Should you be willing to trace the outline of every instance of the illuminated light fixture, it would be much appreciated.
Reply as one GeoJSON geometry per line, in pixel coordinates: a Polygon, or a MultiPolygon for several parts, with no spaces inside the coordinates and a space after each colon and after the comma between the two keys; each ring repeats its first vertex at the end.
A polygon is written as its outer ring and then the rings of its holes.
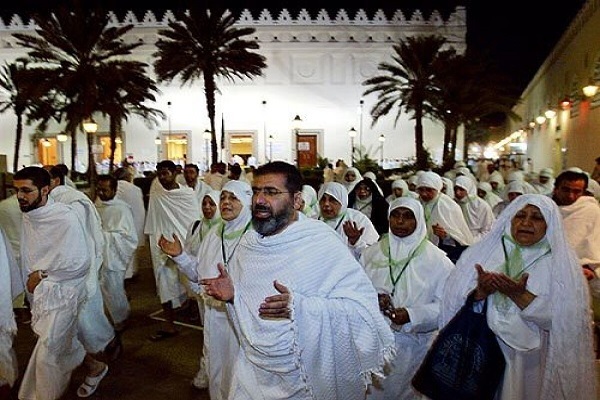
{"type": "Polygon", "coordinates": [[[354,127],[351,127],[349,131],[348,132],[348,133],[351,138],[355,138],[357,136],[357,132],[354,127]]]}
{"type": "Polygon", "coordinates": [[[582,90],[585,96],[589,98],[595,96],[598,92],[599,88],[592,78],[591,77],[589,82],[582,90]]]}
{"type": "Polygon", "coordinates": [[[536,124],[536,122],[534,121],[530,121],[528,125],[530,128],[534,128],[536,124]]]}
{"type": "Polygon", "coordinates": [[[552,109],[549,109],[544,112],[544,115],[547,119],[551,119],[555,117],[556,115],[556,111],[552,109]]]}
{"type": "Polygon", "coordinates": [[[302,127],[302,125],[303,121],[299,115],[296,115],[294,119],[292,121],[292,130],[293,128],[296,132],[297,133],[302,127]]]}
{"type": "Polygon", "coordinates": [[[121,138],[117,137],[115,140],[115,143],[120,144],[124,143],[123,142],[121,138]]]}
{"type": "Polygon", "coordinates": [[[161,144],[161,140],[159,136],[157,136],[154,141],[154,142],[156,145],[160,145],[161,144]]]}
{"type": "Polygon", "coordinates": [[[567,95],[562,101],[561,99],[560,106],[563,110],[567,109],[571,107],[571,101],[569,97],[567,95]]]}
{"type": "Polygon", "coordinates": [[[385,134],[380,134],[379,139],[378,137],[379,142],[383,143],[383,141],[384,143],[386,139],[384,135],[385,134]]]}
{"type": "Polygon", "coordinates": [[[535,120],[537,124],[541,125],[546,121],[546,117],[544,115],[541,115],[537,116],[535,120]]]}
{"type": "Polygon", "coordinates": [[[94,119],[90,117],[89,119],[83,121],[83,128],[86,133],[94,133],[96,132],[98,128],[98,124],[94,121],[94,119]]]}
{"type": "Polygon", "coordinates": [[[62,133],[58,134],[57,133],[56,139],[60,142],[66,142],[68,140],[68,136],[66,134],[62,133]]]}
{"type": "Polygon", "coordinates": [[[42,146],[45,147],[51,147],[52,144],[51,143],[48,139],[43,139],[42,142],[42,146]]]}

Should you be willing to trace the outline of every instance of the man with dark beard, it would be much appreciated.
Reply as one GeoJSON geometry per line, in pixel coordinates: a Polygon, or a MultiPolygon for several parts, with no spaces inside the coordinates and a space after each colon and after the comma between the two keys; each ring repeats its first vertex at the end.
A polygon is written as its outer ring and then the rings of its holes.
{"type": "Polygon", "coordinates": [[[239,355],[228,362],[234,374],[229,398],[244,399],[259,398],[266,399],[329,399],[362,400],[373,375],[381,376],[385,365],[392,357],[394,350],[394,337],[379,311],[377,294],[363,269],[334,231],[321,221],[298,217],[302,186],[301,174],[294,165],[277,161],[260,166],[255,172],[252,189],[252,221],[254,230],[249,230],[241,239],[238,250],[228,261],[227,269],[220,263],[218,277],[199,280],[206,294],[224,302],[240,345],[239,355]]]}
{"type": "MultiPolygon", "coordinates": [[[[19,390],[19,398],[52,400],[60,398],[68,386],[72,371],[85,359],[87,353],[77,338],[78,324],[78,311],[86,298],[86,279],[90,266],[90,253],[86,245],[84,228],[72,207],[49,198],[51,176],[41,167],[25,167],[14,175],[14,185],[23,218],[21,256],[22,267],[27,275],[26,286],[32,310],[32,328],[38,337],[19,390]]],[[[96,372],[89,382],[93,385],[92,394],[109,369],[102,364],[104,368],[96,372]]]]}

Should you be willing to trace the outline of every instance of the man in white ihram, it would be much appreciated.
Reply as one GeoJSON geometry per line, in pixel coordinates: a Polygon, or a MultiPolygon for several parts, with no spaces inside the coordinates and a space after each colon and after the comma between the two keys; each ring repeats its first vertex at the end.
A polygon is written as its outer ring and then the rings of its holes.
{"type": "Polygon", "coordinates": [[[379,311],[377,294],[362,268],[334,231],[320,221],[299,217],[297,209],[301,202],[302,177],[295,167],[284,162],[272,162],[259,167],[254,173],[252,208],[254,229],[245,234],[227,270],[219,264],[219,277],[200,280],[207,295],[226,302],[229,316],[240,341],[240,355],[231,361],[234,377],[229,399],[330,399],[363,400],[373,375],[382,376],[384,366],[394,355],[394,337],[379,311]]]}

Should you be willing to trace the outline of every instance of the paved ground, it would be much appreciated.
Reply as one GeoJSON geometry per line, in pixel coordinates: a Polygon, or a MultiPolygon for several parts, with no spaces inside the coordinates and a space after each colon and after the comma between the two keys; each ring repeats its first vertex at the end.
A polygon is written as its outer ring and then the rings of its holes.
{"type": "MultiPolygon", "coordinates": [[[[167,339],[160,342],[153,342],[148,339],[157,329],[159,322],[149,316],[161,309],[155,290],[155,284],[148,255],[144,254],[143,262],[136,280],[127,285],[131,301],[132,312],[128,327],[122,336],[124,353],[109,366],[109,373],[91,399],[120,400],[162,400],[172,398],[179,400],[208,400],[209,396],[207,391],[193,388],[190,383],[197,370],[202,341],[202,330],[184,326],[179,326],[180,334],[176,337],[167,339]]],[[[29,325],[20,323],[15,345],[19,363],[19,368],[22,376],[31,352],[36,342],[29,325]]],[[[78,399],[75,391],[84,378],[83,373],[79,368],[73,375],[70,387],[61,400],[78,399]]],[[[17,399],[16,393],[17,384],[10,400],[17,399]]]]}

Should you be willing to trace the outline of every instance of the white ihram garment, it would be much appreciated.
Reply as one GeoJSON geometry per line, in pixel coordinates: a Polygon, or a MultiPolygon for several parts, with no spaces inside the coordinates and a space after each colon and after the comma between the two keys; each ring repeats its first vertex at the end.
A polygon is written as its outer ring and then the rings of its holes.
{"type": "Polygon", "coordinates": [[[283,232],[270,236],[263,236],[252,230],[246,233],[230,265],[229,272],[235,288],[234,302],[226,304],[240,342],[241,352],[234,362],[234,380],[229,399],[319,399],[363,400],[374,375],[382,376],[384,365],[392,359],[394,351],[393,335],[379,312],[377,294],[362,268],[336,234],[321,222],[304,217],[290,224],[283,232]],[[291,294],[291,317],[284,319],[260,318],[258,311],[265,298],[277,293],[273,285],[275,280],[286,286],[291,294]]]}
{"type": "Polygon", "coordinates": [[[104,246],[103,263],[100,273],[100,285],[107,310],[114,324],[119,324],[126,320],[129,315],[130,308],[124,285],[126,269],[130,262],[137,247],[138,241],[131,207],[123,201],[116,198],[108,201],[99,201],[96,205],[101,219],[104,238],[104,246]]]}
{"type": "Polygon", "coordinates": [[[188,228],[198,217],[199,206],[195,195],[192,189],[188,187],[181,187],[171,190],[165,190],[156,177],[151,187],[148,209],[144,233],[149,235],[150,250],[158,295],[162,304],[170,302],[174,308],[180,307],[187,296],[185,287],[179,272],[174,262],[167,255],[163,253],[157,245],[162,234],[167,239],[172,240],[174,233],[183,242],[188,228]]]}
{"type": "MultiPolygon", "coordinates": [[[[132,183],[125,180],[119,180],[118,182],[116,198],[122,200],[130,205],[132,212],[138,240],[137,248],[139,249],[145,246],[144,224],[145,224],[146,213],[143,195],[141,188],[132,183]]],[[[139,261],[138,258],[138,251],[134,252],[134,256],[127,267],[126,278],[128,279],[134,276],[137,271],[139,261]]]]}
{"type": "Polygon", "coordinates": [[[71,205],[80,219],[84,228],[87,248],[91,256],[90,266],[86,280],[86,288],[87,292],[86,299],[78,315],[78,330],[79,338],[88,353],[93,354],[103,351],[114,338],[115,332],[106,315],[99,281],[99,273],[103,259],[104,238],[103,237],[100,217],[92,201],[84,193],[64,185],[54,187],[48,196],[58,202],[71,205]]]}
{"type": "Polygon", "coordinates": [[[48,199],[46,206],[24,213],[21,252],[22,267],[26,276],[35,271],[46,271],[48,275],[35,289],[31,299],[32,329],[39,336],[30,358],[19,392],[19,400],[57,400],[68,386],[72,371],[84,360],[85,350],[78,338],[78,311],[86,298],[86,278],[89,272],[90,254],[85,239],[85,231],[77,215],[70,206],[48,199]]]}
{"type": "Polygon", "coordinates": [[[24,291],[24,286],[21,272],[15,258],[10,244],[3,230],[4,229],[0,229],[0,386],[7,384],[11,386],[13,385],[18,375],[17,360],[13,347],[13,339],[17,332],[17,327],[14,316],[12,302],[18,296],[24,291]]]}

